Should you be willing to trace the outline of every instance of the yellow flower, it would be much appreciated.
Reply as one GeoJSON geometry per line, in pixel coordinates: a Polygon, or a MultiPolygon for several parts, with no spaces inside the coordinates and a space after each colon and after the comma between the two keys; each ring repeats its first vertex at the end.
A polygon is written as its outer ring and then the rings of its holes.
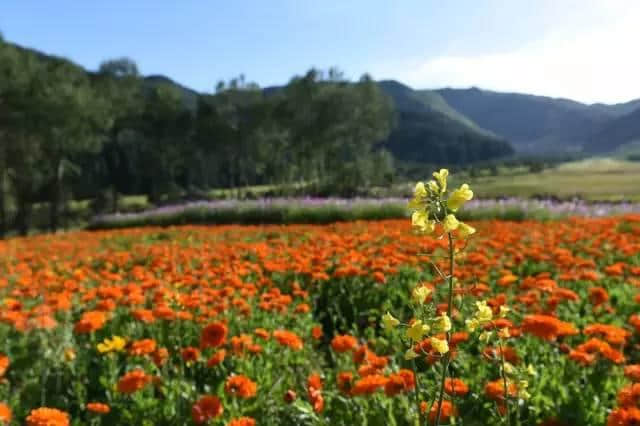
{"type": "Polygon", "coordinates": [[[473,193],[467,184],[463,184],[460,188],[453,191],[450,196],[447,202],[447,207],[451,210],[455,212],[467,201],[471,200],[473,197],[473,193]]]}
{"type": "Polygon", "coordinates": [[[440,171],[438,172],[434,172],[433,175],[437,182],[440,189],[440,193],[445,193],[447,188],[447,178],[450,172],[446,169],[440,169],[440,171]]]}
{"type": "Polygon", "coordinates": [[[64,350],[64,357],[65,361],[70,362],[71,362],[76,359],[76,354],[73,348],[68,348],[64,350]]]}
{"type": "Polygon", "coordinates": [[[111,340],[107,338],[101,343],[97,344],[97,350],[101,353],[106,353],[114,351],[119,351],[123,350],[126,345],[126,340],[119,336],[113,336],[111,340]]]}
{"type": "Polygon", "coordinates": [[[513,374],[515,370],[514,366],[510,363],[508,362],[504,362],[504,369],[505,373],[509,375],[513,374]]]}
{"type": "Polygon", "coordinates": [[[488,343],[492,335],[492,332],[490,331],[484,331],[479,335],[479,339],[481,342],[488,343]]]}
{"type": "Polygon", "coordinates": [[[467,328],[470,332],[474,332],[479,326],[480,324],[478,320],[476,319],[469,319],[465,321],[467,328]]]}
{"type": "Polygon", "coordinates": [[[476,318],[481,324],[486,323],[492,320],[493,314],[491,307],[487,306],[486,301],[477,301],[476,304],[477,309],[476,318]]]}
{"type": "Polygon", "coordinates": [[[507,315],[509,311],[510,313],[510,308],[504,305],[501,305],[500,308],[499,316],[502,318],[505,318],[507,315]]]}
{"type": "Polygon", "coordinates": [[[505,339],[510,337],[510,333],[508,328],[503,328],[498,331],[498,333],[499,337],[505,339]]]}
{"type": "Polygon", "coordinates": [[[414,302],[421,305],[423,304],[425,300],[431,292],[431,291],[432,290],[427,287],[423,286],[417,286],[412,290],[412,294],[411,297],[414,302]]]}
{"type": "Polygon", "coordinates": [[[537,372],[532,364],[529,364],[527,367],[527,373],[532,376],[536,376],[537,374],[537,372]]]}
{"type": "Polygon", "coordinates": [[[382,318],[384,329],[389,330],[399,325],[400,321],[394,317],[393,317],[388,311],[382,318]]]}
{"type": "Polygon", "coordinates": [[[444,229],[447,233],[457,229],[460,223],[457,219],[453,214],[448,214],[445,218],[443,222],[444,229]]]}
{"type": "Polygon", "coordinates": [[[442,354],[446,354],[449,350],[448,342],[446,340],[440,339],[436,337],[431,337],[430,341],[431,345],[436,351],[442,355],[442,354]]]}
{"type": "Polygon", "coordinates": [[[437,183],[434,180],[430,180],[428,183],[428,187],[430,191],[436,194],[439,192],[439,188],[437,183]]]}
{"type": "Polygon", "coordinates": [[[440,332],[447,332],[451,330],[451,321],[447,314],[443,312],[442,315],[435,320],[435,328],[440,332]]]}
{"type": "Polygon", "coordinates": [[[423,210],[418,210],[412,213],[412,226],[416,228],[421,232],[426,233],[432,233],[435,229],[435,221],[428,219],[428,213],[423,210]]]}
{"type": "Polygon", "coordinates": [[[429,332],[430,328],[427,324],[423,324],[421,320],[417,320],[408,328],[406,333],[409,338],[414,341],[420,341],[425,334],[429,332]]]}
{"type": "Polygon", "coordinates": [[[411,348],[406,351],[404,356],[405,360],[411,360],[417,358],[419,355],[411,348]]]}
{"type": "Polygon", "coordinates": [[[461,238],[466,238],[475,233],[476,229],[462,222],[458,222],[458,231],[461,238]]]}
{"type": "Polygon", "coordinates": [[[415,187],[414,190],[414,198],[422,198],[427,197],[427,191],[423,182],[418,182],[415,187]]]}

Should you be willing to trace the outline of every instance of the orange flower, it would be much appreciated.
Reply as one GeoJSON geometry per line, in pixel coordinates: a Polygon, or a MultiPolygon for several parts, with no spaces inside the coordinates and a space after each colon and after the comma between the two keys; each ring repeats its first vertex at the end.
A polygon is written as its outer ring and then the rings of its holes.
{"type": "Polygon", "coordinates": [[[273,332],[273,336],[282,346],[287,346],[295,350],[299,350],[303,348],[303,344],[302,339],[292,332],[284,330],[276,330],[273,332]]]}
{"type": "Polygon", "coordinates": [[[88,333],[96,331],[102,328],[107,321],[107,317],[105,313],[101,311],[88,311],[83,314],[80,319],[75,325],[74,330],[77,333],[88,333]]]}
{"type": "Polygon", "coordinates": [[[385,394],[388,396],[393,396],[402,392],[407,392],[415,387],[415,378],[413,372],[409,370],[403,369],[397,372],[399,373],[392,374],[388,377],[388,381],[385,385],[385,394]]]}
{"type": "Polygon", "coordinates": [[[209,367],[213,367],[223,362],[226,356],[226,350],[222,349],[223,350],[219,350],[212,355],[207,362],[207,366],[209,367]]]}
{"type": "Polygon", "coordinates": [[[528,315],[523,320],[522,325],[522,329],[524,332],[532,334],[544,340],[553,340],[561,336],[574,335],[579,333],[573,324],[561,321],[554,317],[546,315],[528,315]]]}
{"type": "Polygon", "coordinates": [[[193,347],[187,347],[182,349],[181,354],[182,359],[183,359],[186,363],[197,362],[200,356],[200,352],[197,348],[193,347]]]}
{"type": "Polygon", "coordinates": [[[128,372],[119,379],[117,386],[118,391],[125,394],[130,394],[142,389],[146,386],[152,381],[152,377],[148,375],[142,370],[138,369],[128,372]]]}
{"type": "Polygon", "coordinates": [[[602,287],[591,287],[588,291],[589,295],[589,299],[595,307],[599,306],[603,304],[609,300],[609,295],[606,289],[602,287]]]}
{"type": "Polygon", "coordinates": [[[215,396],[205,395],[200,398],[192,407],[192,418],[195,424],[200,424],[205,423],[212,419],[220,416],[224,412],[223,407],[219,398],[215,396]]]}
{"type": "Polygon", "coordinates": [[[143,339],[141,340],[132,342],[128,350],[129,354],[133,356],[139,356],[150,355],[155,351],[157,346],[155,340],[151,339],[143,339]]]}
{"type": "Polygon", "coordinates": [[[255,426],[256,424],[256,420],[250,417],[241,417],[236,419],[231,420],[228,424],[228,426],[255,426]]]}
{"type": "Polygon", "coordinates": [[[4,376],[10,364],[10,362],[9,358],[5,355],[0,355],[0,378],[4,376]]]}
{"type": "Polygon", "coordinates": [[[12,413],[10,408],[6,404],[2,403],[0,403],[0,422],[2,422],[2,424],[7,424],[11,422],[12,417],[12,413]]]}
{"type": "Polygon", "coordinates": [[[245,399],[251,398],[255,396],[257,392],[257,384],[244,375],[235,375],[228,378],[225,384],[225,392],[231,395],[234,395],[239,397],[245,399]]]}
{"type": "Polygon", "coordinates": [[[26,419],[26,426],[69,426],[69,416],[66,412],[52,408],[44,407],[32,410],[26,419]]]}
{"type": "Polygon", "coordinates": [[[165,348],[159,348],[151,354],[151,357],[155,365],[159,367],[163,365],[169,357],[169,353],[167,349],[165,348]]]}
{"type": "Polygon", "coordinates": [[[319,326],[314,326],[312,329],[311,334],[313,339],[315,340],[319,340],[322,338],[323,334],[322,328],[319,326]]]}
{"type": "Polygon", "coordinates": [[[217,347],[222,345],[225,343],[228,330],[227,326],[224,323],[218,322],[207,325],[203,330],[201,334],[200,345],[202,349],[209,347],[217,347]]]}
{"type": "Polygon", "coordinates": [[[97,402],[91,402],[86,405],[87,410],[94,413],[101,414],[106,414],[110,412],[110,406],[106,404],[97,402]]]}
{"type": "Polygon", "coordinates": [[[382,375],[376,374],[371,374],[356,381],[351,390],[352,395],[369,395],[375,393],[379,389],[384,388],[387,383],[388,379],[382,375]]]}
{"type": "Polygon", "coordinates": [[[357,339],[350,335],[336,335],[331,342],[331,346],[333,350],[339,353],[343,353],[354,349],[357,345],[357,339]]]}
{"type": "MultiPolygon", "coordinates": [[[[444,400],[442,402],[442,406],[440,418],[440,422],[448,422],[451,417],[455,417],[457,414],[457,409],[450,401],[444,400]]],[[[429,413],[429,421],[433,422],[437,421],[436,420],[438,409],[438,404],[439,403],[435,402],[432,407],[429,413]]]]}
{"type": "Polygon", "coordinates": [[[339,389],[342,393],[349,394],[351,390],[351,386],[353,379],[353,373],[349,372],[340,372],[337,376],[337,385],[339,389]]]}
{"type": "Polygon", "coordinates": [[[640,382],[640,364],[636,364],[632,365],[629,365],[624,368],[624,375],[628,378],[634,382],[640,382]]]}
{"type": "Polygon", "coordinates": [[[445,378],[445,392],[450,395],[455,396],[463,396],[467,394],[469,390],[468,386],[461,380],[457,378],[445,378]]]}

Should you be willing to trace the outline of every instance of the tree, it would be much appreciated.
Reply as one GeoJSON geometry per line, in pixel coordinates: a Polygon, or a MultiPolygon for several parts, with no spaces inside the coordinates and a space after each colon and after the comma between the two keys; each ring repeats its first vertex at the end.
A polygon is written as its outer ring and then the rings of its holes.
{"type": "Polygon", "coordinates": [[[100,157],[105,167],[106,180],[105,185],[111,189],[111,212],[117,211],[119,194],[130,191],[136,174],[133,163],[132,153],[136,139],[135,129],[136,123],[134,118],[139,117],[142,107],[142,83],[136,63],[128,58],[121,58],[104,61],[100,66],[96,77],[95,86],[100,95],[105,98],[107,107],[105,114],[110,120],[100,157]]]}

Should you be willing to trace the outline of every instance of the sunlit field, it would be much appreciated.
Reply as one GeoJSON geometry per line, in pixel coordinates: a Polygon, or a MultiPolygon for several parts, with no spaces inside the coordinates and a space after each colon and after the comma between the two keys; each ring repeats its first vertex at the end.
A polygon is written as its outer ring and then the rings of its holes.
{"type": "MultiPolygon", "coordinates": [[[[417,344],[423,352],[413,361],[405,361],[403,332],[398,328],[384,331],[380,318],[389,310],[398,318],[409,318],[411,291],[420,284],[434,290],[429,296],[442,311],[446,287],[434,268],[445,270],[447,240],[413,234],[408,220],[309,225],[246,227],[239,226],[151,228],[49,235],[0,242],[1,355],[0,419],[18,424],[59,425],[67,418],[75,425],[181,425],[185,424],[242,425],[413,425],[419,408],[425,421],[432,422],[442,360],[426,340],[417,344]]],[[[512,367],[529,369],[527,397],[515,382],[509,390],[511,420],[522,425],[637,425],[640,381],[640,215],[600,219],[570,219],[546,223],[489,221],[473,223],[478,231],[467,241],[455,241],[461,252],[456,258],[451,375],[445,391],[441,424],[485,425],[506,424],[498,358],[502,355],[512,367]],[[485,301],[496,317],[492,324],[509,330],[501,350],[465,330],[465,319],[471,317],[475,301],[485,301]],[[508,318],[497,319],[502,305],[512,308],[508,318]]]]}

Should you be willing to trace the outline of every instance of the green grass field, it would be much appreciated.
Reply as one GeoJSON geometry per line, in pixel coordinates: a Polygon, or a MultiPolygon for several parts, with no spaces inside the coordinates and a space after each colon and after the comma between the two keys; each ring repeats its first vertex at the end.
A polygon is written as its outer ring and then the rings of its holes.
{"type": "Polygon", "coordinates": [[[477,198],[492,198],[504,196],[527,198],[538,196],[563,198],[562,199],[577,197],[587,200],[598,201],[605,201],[640,200],[640,162],[634,162],[611,158],[596,158],[566,163],[539,173],[532,173],[521,170],[502,170],[498,176],[485,176],[466,179],[471,185],[477,198]]]}

